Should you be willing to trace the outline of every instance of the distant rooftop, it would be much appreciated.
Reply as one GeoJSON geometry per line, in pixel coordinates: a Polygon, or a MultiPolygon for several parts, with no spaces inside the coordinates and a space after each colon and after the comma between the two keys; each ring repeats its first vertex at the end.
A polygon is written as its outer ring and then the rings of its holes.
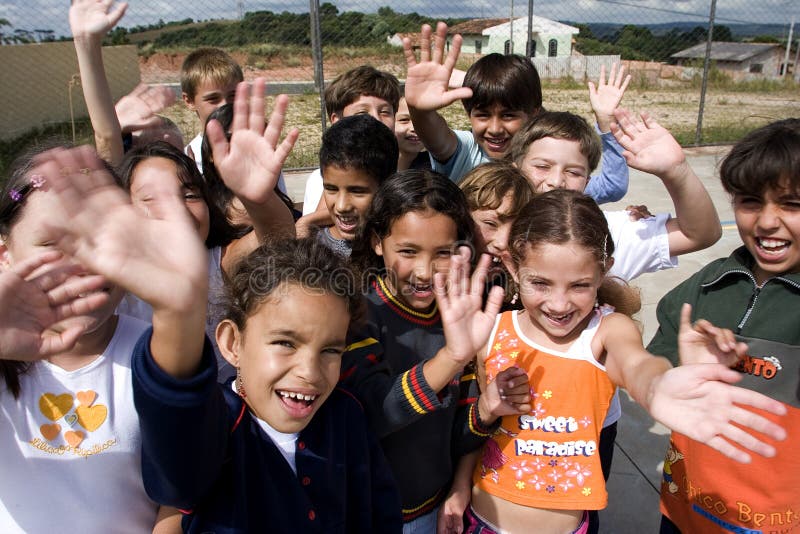
{"type": "MultiPolygon", "coordinates": [[[[710,58],[717,61],[724,61],[741,62],[768,51],[780,45],[765,43],[749,43],[727,42],[712,42],[710,58]]],[[[686,59],[705,58],[706,43],[702,43],[671,55],[672,58],[681,59],[686,59]]]]}
{"type": "MultiPolygon", "coordinates": [[[[495,35],[509,32],[511,21],[507,18],[495,18],[491,19],[475,19],[458,24],[449,28],[448,33],[452,35],[456,34],[469,35],[495,35]]],[[[578,34],[580,29],[549,19],[534,15],[532,18],[532,33],[551,34],[578,34]]],[[[527,26],[528,16],[513,19],[515,33],[523,33],[527,32],[527,26]]]]}

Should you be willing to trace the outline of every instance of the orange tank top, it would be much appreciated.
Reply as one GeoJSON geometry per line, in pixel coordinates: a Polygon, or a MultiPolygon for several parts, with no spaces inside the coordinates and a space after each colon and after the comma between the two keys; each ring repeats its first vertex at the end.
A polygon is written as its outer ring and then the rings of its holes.
{"type": "Polygon", "coordinates": [[[500,428],[486,443],[473,477],[475,483],[482,491],[523,506],[554,509],[582,510],[603,509],[608,501],[598,451],[598,441],[603,422],[615,389],[604,368],[593,356],[590,344],[604,315],[613,310],[602,308],[595,313],[587,327],[565,353],[539,346],[521,333],[518,311],[505,312],[499,316],[491,336],[486,363],[487,381],[493,380],[500,371],[515,365],[526,371],[530,380],[533,410],[528,414],[504,417],[500,428]]]}

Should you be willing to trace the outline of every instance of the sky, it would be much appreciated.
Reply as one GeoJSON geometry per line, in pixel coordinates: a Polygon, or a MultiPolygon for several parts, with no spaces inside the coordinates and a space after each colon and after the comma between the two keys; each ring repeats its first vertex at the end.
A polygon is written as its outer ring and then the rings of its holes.
{"type": "MultiPolygon", "coordinates": [[[[678,21],[696,21],[702,25],[707,24],[711,0],[534,0],[534,14],[548,18],[578,22],[660,23],[678,21]]],[[[190,18],[197,20],[237,18],[240,3],[244,12],[261,10],[303,12],[308,11],[309,2],[305,0],[129,0],[128,10],[120,25],[127,27],[154,23],[161,19],[168,21],[190,18]]],[[[399,12],[415,12],[434,17],[509,17],[513,1],[514,17],[527,16],[529,0],[404,0],[400,2],[389,0],[332,0],[340,11],[376,12],[379,6],[388,5],[399,12]]],[[[5,33],[17,28],[30,30],[39,29],[52,29],[57,36],[68,34],[66,1],[61,0],[4,0],[0,6],[0,19],[7,19],[13,26],[0,28],[5,33]]],[[[753,22],[787,24],[794,17],[797,23],[796,36],[800,30],[800,0],[717,0],[716,15],[718,25],[753,22]]]]}

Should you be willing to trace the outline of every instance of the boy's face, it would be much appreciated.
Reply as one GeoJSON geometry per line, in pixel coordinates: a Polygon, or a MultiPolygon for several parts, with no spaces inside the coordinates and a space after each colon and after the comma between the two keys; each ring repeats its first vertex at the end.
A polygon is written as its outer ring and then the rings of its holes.
{"type": "Polygon", "coordinates": [[[474,108],[470,111],[469,115],[473,136],[478,144],[490,158],[495,159],[503,158],[507,152],[512,138],[525,124],[530,117],[526,112],[518,110],[513,110],[506,108],[500,104],[496,104],[486,107],[474,108]]]}
{"type": "Polygon", "coordinates": [[[783,274],[800,272],[800,195],[786,188],[778,190],[769,190],[761,197],[742,195],[735,195],[733,201],[735,220],[742,241],[755,260],[753,271],[759,285],[772,277],[783,274]]]}
{"type": "Polygon", "coordinates": [[[203,128],[209,115],[214,111],[223,105],[234,102],[237,83],[236,81],[231,81],[226,85],[221,85],[212,80],[204,80],[198,86],[194,98],[190,98],[186,93],[181,94],[183,99],[189,109],[196,112],[201,123],[203,128]]]}
{"type": "Polygon", "coordinates": [[[395,118],[395,126],[394,130],[398,143],[400,153],[419,153],[425,148],[416,133],[410,115],[407,104],[404,98],[401,98],[395,118]]]}
{"type": "Polygon", "coordinates": [[[346,169],[331,165],[323,168],[323,197],[334,224],[331,230],[331,235],[337,239],[353,240],[363,221],[364,216],[378,187],[377,181],[363,169],[346,169]]]}
{"type": "Polygon", "coordinates": [[[334,112],[331,116],[331,122],[335,123],[341,118],[359,114],[366,114],[370,115],[381,122],[394,131],[395,123],[395,111],[390,103],[376,96],[361,95],[356,100],[344,107],[341,117],[334,112]]]}
{"type": "Polygon", "coordinates": [[[344,297],[290,283],[280,285],[246,320],[245,330],[240,330],[229,320],[224,321],[217,327],[217,340],[223,355],[239,372],[247,403],[255,415],[280,432],[295,433],[304,429],[335,387],[339,378],[342,354],[345,348],[350,317],[344,297]]]}
{"type": "Polygon", "coordinates": [[[537,192],[544,192],[556,189],[566,189],[583,192],[588,182],[590,172],[588,158],[582,153],[579,141],[546,137],[531,143],[522,161],[515,163],[522,172],[531,183],[537,192]]]}

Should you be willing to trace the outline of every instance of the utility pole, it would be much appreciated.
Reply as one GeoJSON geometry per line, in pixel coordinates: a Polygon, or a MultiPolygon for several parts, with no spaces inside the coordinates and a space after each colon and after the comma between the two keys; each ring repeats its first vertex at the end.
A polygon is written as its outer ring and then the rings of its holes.
{"type": "Polygon", "coordinates": [[[511,0],[510,19],[510,29],[509,54],[514,54],[514,0],[511,0]]]}
{"type": "Polygon", "coordinates": [[[528,0],[528,22],[527,33],[526,54],[528,58],[532,57],[535,53],[533,40],[532,38],[533,16],[534,0],[528,0]]]}
{"type": "Polygon", "coordinates": [[[706,92],[710,67],[710,60],[713,36],[713,31],[715,16],[716,0],[711,0],[707,40],[702,81],[698,118],[697,122],[695,140],[695,145],[700,145],[702,134],[702,125],[706,92]]]}
{"type": "Polygon", "coordinates": [[[786,48],[781,76],[783,79],[788,71],[789,63],[788,64],[790,53],[793,34],[794,22],[794,17],[792,17],[788,36],[786,48]]]}

